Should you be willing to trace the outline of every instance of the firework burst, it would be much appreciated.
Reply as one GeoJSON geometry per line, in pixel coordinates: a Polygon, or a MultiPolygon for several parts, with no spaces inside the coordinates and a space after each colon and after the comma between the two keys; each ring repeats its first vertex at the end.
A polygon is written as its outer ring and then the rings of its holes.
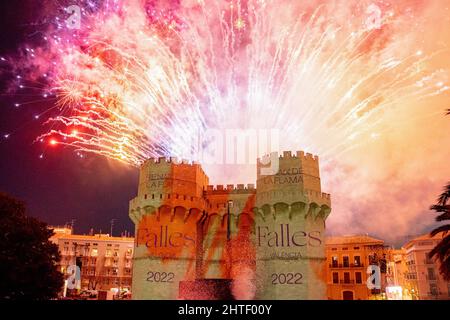
{"type": "Polygon", "coordinates": [[[49,112],[45,123],[50,129],[37,139],[51,144],[71,146],[78,154],[95,153],[137,166],[149,157],[176,156],[198,160],[200,150],[191,144],[199,134],[210,128],[279,129],[288,143],[283,148],[299,146],[325,156],[337,155],[379,135],[384,113],[398,105],[442,94],[448,90],[448,71],[431,65],[433,57],[449,53],[444,46],[441,51],[426,52],[416,46],[417,40],[411,34],[411,24],[420,21],[419,7],[384,2],[374,3],[367,1],[276,1],[264,0],[218,1],[187,0],[173,1],[116,1],[80,1],[80,29],[70,29],[62,18],[42,35],[46,44],[27,52],[27,67],[45,75],[46,91],[56,94],[56,112],[49,112]]]}

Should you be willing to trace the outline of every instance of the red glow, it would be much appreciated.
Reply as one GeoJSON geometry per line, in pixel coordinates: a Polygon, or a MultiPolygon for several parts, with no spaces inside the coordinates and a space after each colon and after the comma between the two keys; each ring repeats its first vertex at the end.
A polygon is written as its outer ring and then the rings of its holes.
{"type": "Polygon", "coordinates": [[[58,141],[54,139],[51,139],[49,142],[50,145],[53,146],[57,145],[58,143],[58,141]]]}

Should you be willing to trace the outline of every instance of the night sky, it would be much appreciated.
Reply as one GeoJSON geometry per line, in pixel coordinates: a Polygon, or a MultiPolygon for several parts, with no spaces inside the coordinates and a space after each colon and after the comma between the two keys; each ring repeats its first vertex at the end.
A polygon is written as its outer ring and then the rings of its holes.
{"type": "MultiPolygon", "coordinates": [[[[49,102],[39,102],[32,89],[26,89],[16,93],[10,92],[10,87],[13,83],[9,69],[2,65],[0,69],[1,76],[0,123],[0,191],[4,192],[24,201],[27,205],[28,213],[52,225],[63,225],[75,218],[75,233],[88,233],[91,227],[97,232],[110,233],[110,219],[116,219],[113,234],[117,236],[124,230],[133,231],[133,225],[128,216],[128,201],[136,195],[138,172],[136,168],[127,167],[101,157],[90,155],[83,159],[77,158],[72,150],[65,150],[59,146],[55,148],[45,148],[39,143],[33,143],[42,130],[42,120],[33,117],[47,108],[49,102]],[[13,105],[18,102],[24,104],[17,108],[13,105]],[[5,134],[10,134],[8,139],[3,138],[5,134]],[[44,159],[38,158],[44,153],[44,159]]],[[[0,56],[9,58],[18,54],[23,43],[33,43],[40,24],[45,25],[45,19],[39,11],[40,1],[30,0],[0,1],[0,56]]]]}
{"type": "MultiPolygon", "coordinates": [[[[320,156],[322,190],[331,194],[333,211],[327,222],[327,231],[336,234],[369,234],[400,246],[407,237],[428,233],[435,225],[435,213],[429,209],[448,181],[450,174],[448,146],[450,142],[449,117],[445,115],[450,99],[450,1],[383,1],[389,8],[383,8],[383,14],[393,18],[392,24],[387,24],[367,38],[364,46],[337,53],[345,61],[352,59],[350,71],[331,70],[331,75],[322,72],[323,61],[328,61],[341,38],[347,40],[347,32],[358,35],[368,14],[364,9],[355,15],[348,3],[357,4],[363,1],[336,1],[338,11],[325,10],[324,22],[345,26],[321,53],[317,64],[311,65],[304,77],[319,74],[318,79],[346,79],[335,86],[316,81],[303,87],[311,79],[289,75],[291,82],[278,84],[287,101],[275,115],[270,100],[262,110],[273,117],[250,113],[245,118],[240,108],[228,115],[224,124],[219,112],[205,116],[220,120],[220,128],[235,129],[237,117],[241,126],[247,121],[259,128],[272,128],[272,124],[282,123],[283,137],[280,150],[303,150],[320,156]],[[351,84],[365,78],[368,73],[378,80],[364,82],[356,92],[351,84]],[[405,62],[385,74],[385,65],[391,65],[391,57],[405,62]],[[389,85],[398,72],[408,80],[389,85]],[[328,107],[336,105],[336,99],[340,99],[340,108],[332,113],[328,107]],[[367,110],[357,107],[361,101],[367,102],[367,110]],[[330,94],[321,94],[324,85],[330,90],[330,94]],[[353,61],[355,51],[360,58],[353,61]]],[[[92,227],[97,232],[110,233],[110,220],[116,219],[113,234],[117,236],[124,231],[133,231],[133,225],[128,216],[128,203],[137,194],[138,168],[86,152],[81,159],[75,152],[54,140],[36,141],[37,137],[52,130],[45,122],[59,111],[50,109],[55,105],[55,96],[42,97],[46,83],[32,82],[24,78],[41,79],[41,66],[47,67],[63,45],[55,45],[36,54],[34,64],[36,73],[24,71],[31,60],[24,48],[48,48],[42,40],[55,25],[55,18],[68,16],[62,8],[74,3],[87,3],[86,10],[103,1],[45,0],[2,1],[0,7],[0,190],[24,201],[30,214],[52,225],[63,225],[75,219],[75,233],[88,233],[92,227]],[[14,66],[25,76],[19,81],[14,66]]],[[[268,19],[286,16],[292,19],[272,19],[272,28],[266,33],[253,33],[249,22],[248,31],[257,41],[241,42],[259,52],[260,46],[269,53],[272,42],[280,41],[278,30],[295,26],[297,17],[325,0],[294,1],[296,10],[274,4],[263,16],[268,19]]],[[[93,30],[111,41],[122,44],[134,38],[131,48],[147,58],[147,46],[134,46],[145,41],[147,34],[142,35],[138,18],[144,9],[135,5],[122,18],[109,20],[106,29],[102,28],[104,21],[94,19],[93,30]],[[130,34],[119,33],[126,27],[130,34]]],[[[211,184],[254,183],[256,176],[254,165],[234,167],[203,165],[211,184]]],[[[95,84],[116,85],[109,73],[101,71],[98,78],[91,78],[90,68],[77,69],[81,61],[53,62],[63,76],[76,77],[78,70],[87,71],[81,83],[92,80],[95,84]]],[[[200,57],[208,57],[209,50],[217,56],[223,55],[222,40],[212,47],[199,36],[195,47],[188,41],[185,45],[200,57]]],[[[222,67],[229,59],[225,56],[210,68],[197,68],[205,79],[212,77],[212,72],[219,64],[221,86],[228,87],[229,71],[235,68],[222,67]]],[[[206,30],[220,40],[221,30],[217,29],[217,20],[211,18],[211,25],[192,23],[193,31],[200,35],[206,30]]],[[[189,6],[192,1],[147,1],[157,9],[176,10],[182,4],[189,6]]],[[[306,52],[314,52],[316,40],[322,38],[322,32],[312,32],[306,52]]],[[[310,56],[306,54],[286,64],[298,67],[310,56]]],[[[195,95],[201,91],[196,77],[189,77],[195,95]]],[[[238,65],[245,76],[246,55],[242,55],[238,65]]],[[[164,55],[154,55],[154,60],[163,65],[167,62],[164,55]]],[[[153,26],[165,30],[159,20],[152,16],[153,26]]],[[[135,123],[147,129],[149,117],[135,123]]],[[[253,81],[265,80],[268,73],[263,71],[253,81]]],[[[130,90],[129,94],[142,98],[142,92],[130,90]]],[[[185,18],[194,19],[198,12],[194,11],[185,18]]],[[[186,137],[182,124],[179,140],[186,137]]],[[[185,114],[185,104],[176,104],[185,114]]],[[[210,66],[206,58],[200,65],[210,66]]],[[[139,107],[146,104],[133,99],[139,107]]],[[[262,60],[270,63],[270,54],[262,60]]],[[[226,93],[218,102],[226,101],[226,93]]],[[[59,43],[66,44],[64,35],[59,43]]],[[[294,34],[302,35],[301,28],[294,34]]],[[[89,62],[95,61],[88,55],[89,62]]]]}

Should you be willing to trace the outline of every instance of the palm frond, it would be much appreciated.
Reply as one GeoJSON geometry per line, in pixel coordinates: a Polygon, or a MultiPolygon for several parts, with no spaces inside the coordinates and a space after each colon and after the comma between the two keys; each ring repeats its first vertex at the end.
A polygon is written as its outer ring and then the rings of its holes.
{"type": "Polygon", "coordinates": [[[435,204],[430,207],[430,210],[437,211],[435,212],[441,213],[450,212],[450,205],[439,205],[435,204]]]}
{"type": "Polygon", "coordinates": [[[438,198],[438,204],[444,206],[448,203],[447,202],[450,198],[450,181],[444,188],[444,190],[440,196],[438,198]]]}
{"type": "Polygon", "coordinates": [[[450,220],[450,211],[446,211],[436,217],[435,219],[438,223],[439,222],[447,220],[450,220]]]}
{"type": "Polygon", "coordinates": [[[450,230],[450,224],[446,224],[438,227],[431,231],[430,234],[432,237],[442,232],[443,232],[444,237],[450,230]]]}
{"type": "Polygon", "coordinates": [[[430,250],[429,257],[437,256],[441,263],[447,258],[450,252],[450,235],[446,235],[431,251],[430,250]]]}

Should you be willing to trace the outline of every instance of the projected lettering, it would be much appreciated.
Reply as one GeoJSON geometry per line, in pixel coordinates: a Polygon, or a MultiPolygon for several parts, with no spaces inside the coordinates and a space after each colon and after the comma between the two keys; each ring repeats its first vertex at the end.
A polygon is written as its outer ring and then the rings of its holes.
{"type": "Polygon", "coordinates": [[[276,175],[271,176],[267,176],[263,178],[263,183],[266,184],[298,184],[303,182],[303,180],[301,176],[302,172],[301,168],[287,168],[289,169],[284,169],[279,171],[276,175]]]}
{"type": "Polygon", "coordinates": [[[191,234],[175,231],[170,230],[169,225],[160,225],[158,232],[152,231],[146,228],[139,229],[138,234],[139,239],[144,240],[145,244],[148,248],[171,248],[186,247],[195,245],[195,237],[191,234]]]}
{"type": "Polygon", "coordinates": [[[302,230],[296,230],[292,228],[289,224],[280,224],[278,227],[272,230],[269,226],[258,226],[257,231],[257,242],[258,246],[277,247],[306,247],[304,246],[318,247],[322,245],[321,232],[319,231],[312,231],[306,232],[302,230]]]}

